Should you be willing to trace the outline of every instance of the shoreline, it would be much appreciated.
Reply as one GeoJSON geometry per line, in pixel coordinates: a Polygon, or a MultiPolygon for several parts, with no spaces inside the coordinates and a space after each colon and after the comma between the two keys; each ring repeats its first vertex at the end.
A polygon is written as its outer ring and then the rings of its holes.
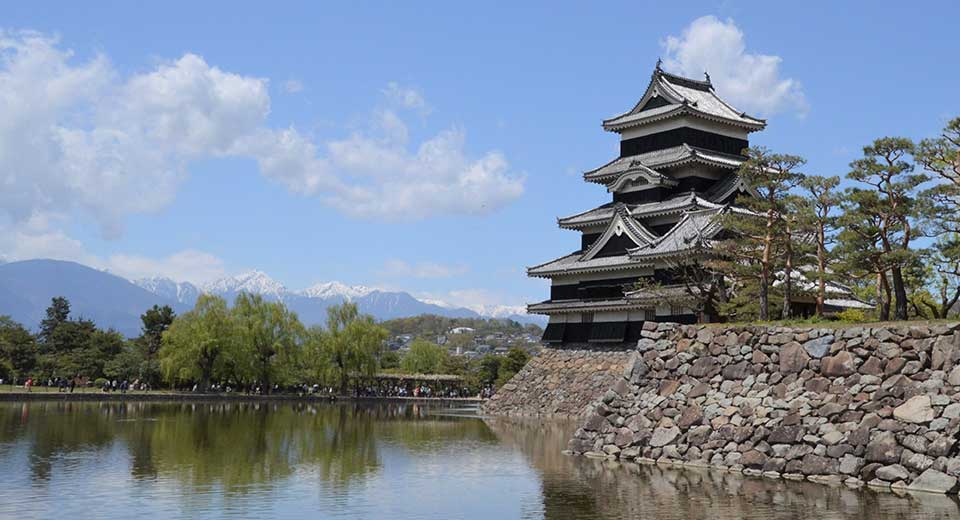
{"type": "Polygon", "coordinates": [[[307,395],[301,396],[289,394],[259,395],[203,393],[150,393],[132,392],[124,394],[119,393],[85,392],[66,393],[56,392],[0,392],[0,402],[53,401],[90,402],[268,402],[361,403],[365,402],[423,404],[481,404],[485,399],[475,397],[457,398],[391,397],[315,396],[307,395]]]}

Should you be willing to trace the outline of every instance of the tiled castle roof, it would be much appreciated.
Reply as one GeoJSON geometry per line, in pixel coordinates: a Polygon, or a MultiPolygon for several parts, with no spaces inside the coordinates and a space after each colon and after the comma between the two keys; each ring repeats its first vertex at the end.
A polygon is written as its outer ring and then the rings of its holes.
{"type": "Polygon", "coordinates": [[[729,169],[737,169],[746,159],[742,156],[713,151],[683,144],[672,147],[636,155],[617,158],[596,169],[585,172],[583,176],[586,181],[605,184],[610,183],[622,174],[629,172],[641,165],[647,168],[655,170],[677,166],[691,162],[696,162],[729,169]]]}
{"type": "Polygon", "coordinates": [[[760,130],[767,124],[764,120],[750,116],[736,109],[717,95],[710,81],[698,81],[668,73],[662,70],[658,63],[643,97],[630,111],[602,122],[605,130],[618,132],[625,129],[680,115],[687,114],[744,128],[750,131],[760,130]],[[652,104],[648,102],[654,98],[660,98],[660,102],[652,104]]]}

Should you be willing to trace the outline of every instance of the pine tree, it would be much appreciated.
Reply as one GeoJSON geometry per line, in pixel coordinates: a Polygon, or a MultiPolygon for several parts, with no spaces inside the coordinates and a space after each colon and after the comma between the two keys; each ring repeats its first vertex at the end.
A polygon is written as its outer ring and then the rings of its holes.
{"type": "Polygon", "coordinates": [[[917,161],[926,170],[936,175],[942,182],[925,191],[921,199],[931,203],[930,213],[932,228],[938,233],[960,233],[960,116],[950,121],[944,129],[940,137],[922,140],[917,148],[915,157],[917,161]]]}
{"type": "Polygon", "coordinates": [[[916,236],[915,228],[919,215],[917,197],[917,188],[929,179],[926,175],[913,173],[914,166],[909,160],[914,150],[914,144],[907,138],[884,137],[863,148],[864,157],[851,163],[851,171],[846,176],[870,188],[852,188],[847,191],[847,199],[845,221],[848,226],[860,226],[861,230],[870,229],[873,240],[872,247],[878,249],[878,284],[882,286],[886,283],[886,272],[889,270],[895,305],[893,319],[907,320],[908,300],[903,270],[915,253],[909,246],[916,236]]]}
{"type": "MultiPolygon", "coordinates": [[[[746,184],[754,190],[756,196],[741,196],[736,203],[749,213],[730,212],[723,219],[725,228],[732,237],[720,243],[718,250],[726,260],[721,263],[723,269],[743,287],[744,279],[755,279],[757,284],[758,316],[759,320],[770,320],[769,297],[778,258],[778,250],[783,249],[787,223],[784,217],[788,210],[790,190],[799,184],[803,177],[796,169],[806,162],[798,156],[773,153],[765,148],[752,147],[745,151],[748,158],[740,167],[739,174],[746,184]]],[[[786,300],[790,300],[789,283],[785,288],[787,293],[786,300]]]]}
{"type": "Polygon", "coordinates": [[[806,221],[805,226],[812,231],[813,239],[815,247],[817,288],[816,305],[816,313],[817,317],[823,317],[830,252],[828,246],[832,241],[832,235],[836,228],[836,219],[832,214],[842,200],[836,189],[840,181],[839,177],[807,176],[801,184],[806,193],[805,206],[802,215],[806,221]]]}

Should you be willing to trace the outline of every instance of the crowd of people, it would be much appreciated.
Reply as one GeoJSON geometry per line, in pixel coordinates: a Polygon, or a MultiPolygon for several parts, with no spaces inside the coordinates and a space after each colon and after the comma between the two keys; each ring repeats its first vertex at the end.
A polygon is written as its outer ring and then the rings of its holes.
{"type": "MultiPolygon", "coordinates": [[[[391,382],[392,383],[362,385],[353,387],[350,393],[357,397],[410,398],[466,398],[473,397],[488,398],[494,394],[494,388],[485,385],[477,395],[472,395],[465,389],[457,385],[437,383],[432,385],[426,383],[406,384],[391,382]]],[[[259,383],[236,386],[223,382],[210,385],[206,390],[195,384],[177,389],[193,393],[199,392],[222,393],[240,393],[244,395],[295,394],[299,396],[312,396],[333,398],[339,394],[337,388],[316,384],[312,385],[304,384],[288,387],[275,384],[268,387],[259,383]]],[[[118,392],[125,395],[128,391],[148,392],[153,389],[150,384],[138,379],[131,382],[127,380],[99,380],[95,383],[81,377],[67,378],[56,377],[39,383],[28,377],[21,385],[29,393],[34,386],[45,386],[51,388],[56,388],[58,392],[71,393],[77,388],[99,388],[102,393],[118,392]]],[[[17,380],[7,381],[0,377],[0,385],[8,384],[18,385],[17,380]]]]}

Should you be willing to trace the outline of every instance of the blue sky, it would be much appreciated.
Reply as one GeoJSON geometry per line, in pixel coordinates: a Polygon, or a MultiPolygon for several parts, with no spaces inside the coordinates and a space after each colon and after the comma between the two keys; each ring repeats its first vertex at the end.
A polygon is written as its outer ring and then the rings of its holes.
{"type": "Polygon", "coordinates": [[[454,2],[418,3],[170,2],[148,6],[125,2],[91,4],[22,2],[5,6],[0,40],[0,178],[0,254],[9,260],[42,257],[73,259],[130,277],[157,274],[199,282],[256,267],[293,289],[329,280],[406,290],[461,304],[518,304],[545,298],[546,282],[526,279],[523,268],[575,250],[578,234],[557,229],[555,219],[608,201],[604,188],[584,183],[579,174],[616,156],[618,137],[600,129],[600,120],[629,109],[642,94],[658,56],[674,71],[699,75],[706,65],[720,94],[752,114],[768,118],[769,127],[750,142],[808,158],[807,172],[841,176],[864,144],[881,135],[930,136],[960,112],[958,3],[815,2],[801,3],[723,1],[702,3],[576,2],[469,4],[454,2]]]}

